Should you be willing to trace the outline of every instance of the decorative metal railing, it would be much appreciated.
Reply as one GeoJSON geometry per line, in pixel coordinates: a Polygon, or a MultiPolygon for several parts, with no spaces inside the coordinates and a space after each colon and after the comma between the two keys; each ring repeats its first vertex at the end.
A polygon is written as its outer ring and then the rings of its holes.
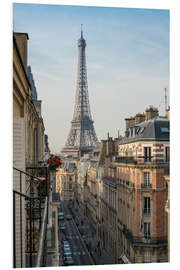
{"type": "Polygon", "coordinates": [[[156,245],[167,244],[167,237],[152,237],[149,235],[148,237],[146,236],[139,237],[133,236],[131,232],[124,226],[126,225],[123,225],[123,229],[122,231],[128,240],[129,240],[134,244],[143,244],[156,245]]]}
{"type": "Polygon", "coordinates": [[[43,216],[43,220],[41,229],[40,234],[40,239],[38,249],[37,258],[36,267],[46,266],[46,259],[47,249],[46,242],[47,232],[48,214],[48,200],[46,196],[44,212],[43,216]]]}
{"type": "Polygon", "coordinates": [[[169,163],[169,159],[168,161],[165,156],[160,159],[155,158],[157,157],[149,156],[143,156],[139,157],[139,156],[135,158],[136,157],[130,156],[118,156],[115,158],[115,162],[121,163],[132,164],[136,164],[134,165],[139,164],[146,163],[157,164],[161,163],[162,164],[166,163],[165,164],[169,163]]]}
{"type": "MultiPolygon", "coordinates": [[[[41,231],[43,227],[46,228],[48,220],[48,207],[49,185],[49,173],[47,167],[31,167],[25,172],[16,168],[12,168],[16,176],[16,185],[14,186],[19,187],[13,190],[13,267],[33,267],[37,265],[36,260],[37,254],[39,254],[39,248],[43,249],[40,254],[45,253],[46,239],[45,235],[47,230],[43,230],[43,240],[41,239],[42,235],[41,231]],[[45,173],[43,177],[41,177],[41,172],[43,168],[45,173]],[[43,245],[38,244],[43,241],[43,245]],[[45,212],[47,217],[44,219],[45,212]]],[[[46,266],[45,260],[39,260],[43,264],[40,266],[46,266]]],[[[44,258],[48,257],[43,254],[44,258]]]]}

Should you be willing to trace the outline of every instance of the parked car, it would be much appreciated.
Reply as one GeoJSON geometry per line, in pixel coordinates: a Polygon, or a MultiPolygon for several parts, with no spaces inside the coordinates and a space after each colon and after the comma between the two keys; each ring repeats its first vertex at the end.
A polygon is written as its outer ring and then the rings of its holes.
{"type": "Polygon", "coordinates": [[[64,265],[74,265],[74,261],[72,257],[70,256],[68,256],[64,258],[64,265]]]}
{"type": "Polygon", "coordinates": [[[70,245],[69,241],[65,240],[63,240],[63,245],[68,244],[70,245]]]}
{"type": "Polygon", "coordinates": [[[64,257],[72,256],[72,255],[71,251],[64,251],[64,257]]]}
{"type": "Polygon", "coordinates": [[[63,212],[59,212],[58,215],[58,219],[60,220],[64,220],[64,213],[63,212]]]}
{"type": "Polygon", "coordinates": [[[58,206],[58,211],[61,211],[62,209],[62,205],[60,203],[58,206]]]}
{"type": "Polygon", "coordinates": [[[61,230],[65,230],[65,228],[66,228],[64,223],[62,223],[62,225],[61,223],[59,227],[60,229],[61,230]]]}
{"type": "Polygon", "coordinates": [[[64,245],[63,250],[64,248],[64,252],[71,252],[71,250],[70,246],[66,247],[64,245]]]}
{"type": "Polygon", "coordinates": [[[66,219],[69,220],[73,219],[72,218],[72,215],[66,215],[66,219]]]}
{"type": "Polygon", "coordinates": [[[64,243],[63,246],[66,247],[70,247],[70,244],[68,243],[64,243]]]}

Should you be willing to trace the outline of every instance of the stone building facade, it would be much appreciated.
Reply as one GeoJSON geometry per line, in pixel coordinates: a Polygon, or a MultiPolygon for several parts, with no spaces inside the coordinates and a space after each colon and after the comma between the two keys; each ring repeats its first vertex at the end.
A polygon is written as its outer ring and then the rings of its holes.
{"type": "MultiPolygon", "coordinates": [[[[165,170],[169,165],[169,121],[166,119],[162,119],[152,115],[152,119],[148,114],[147,120],[129,127],[126,131],[126,135],[119,144],[119,154],[115,161],[117,182],[117,197],[118,213],[117,217],[118,243],[118,257],[119,261],[128,261],[133,263],[152,262],[165,262],[168,260],[167,253],[167,226],[166,217],[164,209],[164,205],[167,191],[164,179],[165,170]]],[[[149,109],[145,114],[149,113],[149,109]]]]}
{"type": "Polygon", "coordinates": [[[62,201],[70,201],[74,199],[74,189],[76,174],[76,166],[74,162],[66,162],[62,168],[57,169],[56,174],[56,192],[60,194],[62,201]]]}
{"type": "Polygon", "coordinates": [[[169,117],[160,117],[156,108],[150,106],[143,114],[139,113],[132,117],[126,119],[126,128],[124,137],[120,136],[114,140],[108,135],[107,139],[101,141],[101,146],[82,158],[77,163],[77,178],[74,178],[75,182],[74,189],[74,200],[77,206],[81,209],[81,213],[86,216],[91,227],[95,233],[97,239],[102,247],[112,256],[114,263],[133,263],[164,262],[168,262],[169,212],[169,200],[168,193],[169,177],[164,175],[169,167],[170,154],[169,141],[169,117]]]}
{"type": "MultiPolygon", "coordinates": [[[[22,171],[25,172],[27,166],[32,165],[43,159],[44,151],[44,123],[41,114],[38,114],[37,107],[37,102],[39,109],[41,106],[41,102],[37,100],[33,100],[32,91],[33,86],[29,78],[28,67],[27,65],[28,61],[28,40],[29,38],[27,33],[13,33],[13,167],[22,171]]],[[[26,218],[25,201],[24,199],[20,201],[19,197],[15,194],[14,206],[15,204],[15,215],[14,219],[16,230],[14,238],[15,244],[15,251],[14,258],[16,258],[16,267],[26,266],[26,218]],[[22,223],[19,214],[22,208],[22,223]],[[20,227],[22,231],[22,239],[20,236],[20,227]],[[21,250],[21,245],[22,247],[22,253],[21,250]]],[[[13,189],[26,195],[26,184],[25,177],[22,173],[21,182],[20,179],[20,174],[17,170],[13,170],[13,189]],[[22,185],[20,188],[20,181],[22,185]]]]}

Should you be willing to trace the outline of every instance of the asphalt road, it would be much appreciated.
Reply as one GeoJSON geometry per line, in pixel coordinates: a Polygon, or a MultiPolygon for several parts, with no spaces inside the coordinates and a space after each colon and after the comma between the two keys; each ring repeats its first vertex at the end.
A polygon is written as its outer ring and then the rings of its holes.
{"type": "MultiPolygon", "coordinates": [[[[74,265],[90,265],[94,264],[92,259],[89,253],[79,232],[74,220],[68,220],[64,219],[64,220],[59,222],[59,224],[62,223],[64,223],[66,227],[65,231],[59,230],[59,239],[60,261],[60,265],[63,265],[63,261],[62,242],[60,241],[67,239],[70,243],[72,254],[72,256],[74,260],[74,265]]],[[[64,212],[64,216],[66,217],[66,215],[71,214],[66,204],[64,203],[62,208],[62,212],[64,212]]]]}

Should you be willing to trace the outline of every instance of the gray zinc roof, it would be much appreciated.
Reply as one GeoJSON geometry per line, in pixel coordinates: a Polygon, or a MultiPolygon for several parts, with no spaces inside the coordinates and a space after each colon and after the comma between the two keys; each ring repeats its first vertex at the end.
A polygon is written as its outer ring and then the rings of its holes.
{"type": "Polygon", "coordinates": [[[120,143],[122,144],[130,142],[143,140],[146,141],[150,140],[159,141],[169,141],[170,137],[170,129],[169,120],[165,119],[157,118],[158,117],[145,121],[134,126],[130,128],[125,132],[126,136],[124,137],[123,138],[120,143]]]}

